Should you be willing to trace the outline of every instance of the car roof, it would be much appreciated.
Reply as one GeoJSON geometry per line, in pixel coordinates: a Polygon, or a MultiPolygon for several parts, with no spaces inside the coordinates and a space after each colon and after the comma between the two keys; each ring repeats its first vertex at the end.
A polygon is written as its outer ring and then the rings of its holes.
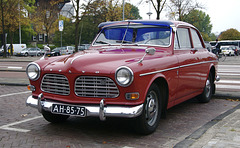
{"type": "Polygon", "coordinates": [[[133,23],[147,25],[165,26],[174,26],[176,27],[180,25],[188,26],[196,28],[194,26],[188,23],[180,21],[170,21],[154,20],[127,20],[125,21],[120,21],[104,22],[99,24],[98,27],[100,29],[104,27],[112,26],[121,25],[127,25],[129,23],[133,23]]]}

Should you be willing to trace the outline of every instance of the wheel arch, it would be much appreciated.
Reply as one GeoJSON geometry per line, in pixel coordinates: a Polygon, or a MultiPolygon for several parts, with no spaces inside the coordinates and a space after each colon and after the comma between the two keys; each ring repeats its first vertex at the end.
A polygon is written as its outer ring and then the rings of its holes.
{"type": "MultiPolygon", "coordinates": [[[[210,68],[210,69],[209,73],[211,73],[212,77],[213,90],[213,94],[215,94],[216,88],[214,81],[215,81],[216,77],[216,69],[214,65],[213,64],[210,68]]],[[[209,74],[208,74],[208,75],[209,75],[209,74]]]]}
{"type": "Polygon", "coordinates": [[[161,77],[159,77],[155,79],[152,83],[155,83],[158,87],[160,89],[161,95],[160,93],[161,97],[162,98],[164,98],[161,100],[162,106],[162,117],[165,118],[166,116],[167,107],[169,98],[169,89],[168,84],[165,78],[161,77]]]}

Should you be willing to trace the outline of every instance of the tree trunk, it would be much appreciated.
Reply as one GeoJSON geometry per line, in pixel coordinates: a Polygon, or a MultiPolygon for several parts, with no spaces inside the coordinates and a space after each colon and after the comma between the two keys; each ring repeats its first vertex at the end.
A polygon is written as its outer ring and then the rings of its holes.
{"type": "Polygon", "coordinates": [[[76,12],[76,16],[75,27],[75,52],[78,52],[78,48],[79,36],[79,26],[80,22],[79,17],[80,4],[80,0],[76,0],[76,10],[75,8],[76,12]]]}
{"type": "Polygon", "coordinates": [[[2,32],[3,36],[2,34],[3,38],[2,36],[2,41],[4,49],[3,57],[7,58],[5,57],[7,57],[6,54],[6,50],[7,52],[6,48],[5,35],[4,21],[4,17],[3,8],[3,0],[1,0],[1,7],[2,15],[1,13],[2,17],[2,32]]]}
{"type": "Polygon", "coordinates": [[[10,37],[10,51],[9,55],[13,56],[14,49],[13,48],[13,37],[14,33],[12,32],[9,33],[10,37]]]}

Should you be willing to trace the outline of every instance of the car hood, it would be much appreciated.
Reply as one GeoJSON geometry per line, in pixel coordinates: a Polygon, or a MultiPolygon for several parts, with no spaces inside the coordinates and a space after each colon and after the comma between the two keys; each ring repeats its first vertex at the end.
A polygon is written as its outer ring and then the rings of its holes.
{"type": "MultiPolygon", "coordinates": [[[[112,48],[96,50],[91,50],[79,52],[68,56],[61,56],[57,58],[56,58],[44,66],[44,71],[60,72],[75,73],[83,72],[81,73],[104,73],[109,74],[113,72],[120,66],[125,66],[132,63],[136,63],[144,56],[146,48],[142,47],[143,48],[130,48],[110,47],[112,48]]],[[[48,59],[51,60],[51,58],[48,59]]]]}

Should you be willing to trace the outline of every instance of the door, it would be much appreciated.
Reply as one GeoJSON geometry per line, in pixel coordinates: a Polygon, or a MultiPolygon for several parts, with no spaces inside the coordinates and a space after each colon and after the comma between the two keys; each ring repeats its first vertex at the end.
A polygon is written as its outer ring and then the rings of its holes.
{"type": "Polygon", "coordinates": [[[179,78],[179,82],[177,94],[177,98],[180,103],[184,100],[189,99],[189,97],[196,92],[200,90],[200,71],[199,67],[201,59],[201,55],[197,48],[196,50],[194,47],[191,39],[190,28],[178,28],[177,31],[175,38],[175,48],[174,52],[178,59],[179,63],[179,70],[178,74],[179,78]]]}

